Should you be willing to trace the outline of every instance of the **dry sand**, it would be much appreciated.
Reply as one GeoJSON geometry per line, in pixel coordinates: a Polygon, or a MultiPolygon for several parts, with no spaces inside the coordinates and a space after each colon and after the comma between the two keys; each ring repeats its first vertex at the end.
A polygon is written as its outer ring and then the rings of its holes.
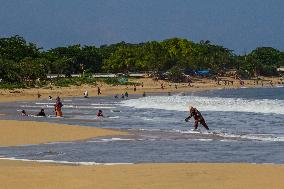
{"type": "MultiPolygon", "coordinates": [[[[234,85],[225,85],[221,81],[221,85],[217,85],[214,80],[198,78],[193,79],[193,82],[191,87],[186,83],[172,83],[165,81],[155,81],[150,78],[142,78],[140,79],[131,79],[128,81],[134,82],[143,83],[143,87],[141,86],[137,86],[137,91],[134,91],[134,86],[113,86],[102,83],[98,83],[101,89],[103,95],[109,95],[122,94],[126,92],[126,91],[130,94],[141,94],[144,92],[149,93],[172,92],[191,92],[208,90],[215,89],[237,88],[241,87],[239,81],[231,78],[222,78],[226,80],[234,81],[234,85]],[[161,84],[165,85],[165,89],[161,89],[161,84]],[[176,84],[177,90],[175,87],[176,84]]],[[[37,93],[42,94],[41,99],[47,99],[49,95],[54,98],[57,96],[64,97],[68,97],[83,96],[84,91],[88,90],[90,97],[97,96],[97,86],[83,85],[82,86],[62,87],[54,87],[51,91],[51,89],[42,88],[38,89],[32,89],[0,90],[0,102],[9,102],[23,100],[38,100],[37,93]]],[[[257,86],[253,80],[245,80],[245,87],[261,87],[260,82],[257,86]]],[[[278,84],[279,78],[265,78],[267,81],[264,82],[264,86],[270,86],[268,80],[272,80],[274,84],[278,84]]]]}
{"type": "Polygon", "coordinates": [[[49,164],[42,164],[38,163],[0,160],[1,173],[0,178],[1,188],[10,189],[93,189],[185,189],[275,189],[280,189],[284,188],[284,182],[283,178],[284,172],[284,166],[278,165],[232,164],[149,164],[127,165],[114,165],[108,166],[104,165],[94,166],[77,166],[49,164]]]}
{"type": "Polygon", "coordinates": [[[127,133],[117,131],[92,127],[79,126],[75,126],[59,124],[39,122],[25,121],[18,121],[0,120],[0,146],[10,146],[30,144],[37,144],[50,142],[69,141],[81,140],[101,136],[119,135],[123,135],[127,133]]]}

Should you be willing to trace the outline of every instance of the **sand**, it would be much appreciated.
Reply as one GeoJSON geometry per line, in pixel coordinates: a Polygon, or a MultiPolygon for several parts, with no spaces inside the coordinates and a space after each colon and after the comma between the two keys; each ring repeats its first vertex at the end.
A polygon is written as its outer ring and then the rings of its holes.
{"type": "Polygon", "coordinates": [[[76,166],[27,162],[0,160],[1,173],[0,178],[1,188],[10,189],[77,189],[150,189],[195,189],[279,189],[284,188],[284,182],[283,178],[284,172],[284,166],[268,165],[242,164],[149,164],[127,165],[114,165],[108,166],[104,165],[92,166],[76,166]]]}
{"type": "Polygon", "coordinates": [[[51,142],[68,141],[82,140],[95,137],[102,136],[119,135],[123,135],[127,133],[112,130],[96,128],[96,127],[75,126],[67,125],[50,123],[27,121],[20,121],[0,120],[0,146],[10,146],[32,144],[38,144],[51,142]]]}
{"type": "MultiPolygon", "coordinates": [[[[103,96],[110,95],[108,96],[113,96],[116,94],[120,95],[125,93],[126,91],[130,94],[142,94],[143,92],[150,93],[165,93],[169,92],[173,93],[186,92],[192,92],[208,90],[217,89],[221,89],[238,88],[242,87],[238,81],[228,77],[221,79],[226,80],[234,81],[234,85],[225,85],[221,81],[221,85],[217,85],[215,81],[211,79],[201,78],[197,78],[193,79],[192,86],[188,86],[188,83],[173,83],[165,81],[155,81],[151,78],[129,79],[130,83],[131,82],[143,83],[143,87],[141,86],[137,86],[137,90],[135,92],[133,86],[114,86],[108,85],[104,83],[98,83],[98,87],[99,85],[103,96]],[[165,88],[161,90],[161,84],[163,84],[165,88]],[[175,87],[176,84],[177,90],[175,87]]],[[[83,93],[87,90],[90,97],[98,96],[97,91],[97,86],[83,85],[82,86],[62,87],[55,87],[51,90],[52,89],[42,88],[24,89],[6,90],[0,89],[0,102],[10,102],[24,100],[38,100],[37,93],[41,94],[40,99],[48,99],[48,96],[52,96],[54,99],[58,96],[63,97],[74,97],[83,96],[83,93]]],[[[254,80],[245,80],[245,87],[262,87],[260,84],[258,85],[255,84],[254,80]]],[[[278,84],[279,78],[265,78],[267,81],[264,82],[264,87],[269,87],[270,85],[269,80],[272,80],[274,84],[278,84]]]]}

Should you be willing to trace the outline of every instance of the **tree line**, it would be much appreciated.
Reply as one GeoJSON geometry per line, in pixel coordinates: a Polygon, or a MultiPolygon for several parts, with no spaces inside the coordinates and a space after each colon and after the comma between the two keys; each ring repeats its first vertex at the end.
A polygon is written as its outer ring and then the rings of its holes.
{"type": "Polygon", "coordinates": [[[243,76],[249,77],[254,76],[270,76],[277,75],[277,68],[284,65],[284,53],[272,47],[261,47],[257,48],[246,55],[235,55],[233,51],[222,46],[213,44],[209,40],[196,43],[186,39],[176,38],[167,39],[163,41],[152,41],[136,44],[132,44],[124,42],[108,45],[103,45],[99,47],[93,46],[82,46],[77,44],[65,47],[59,47],[47,50],[37,47],[37,45],[26,41],[23,37],[17,35],[6,38],[0,38],[0,78],[2,82],[11,83],[33,83],[37,80],[47,80],[47,74],[62,74],[69,76],[72,74],[80,74],[85,73],[86,75],[99,72],[114,73],[144,72],[148,71],[157,72],[172,72],[188,70],[198,70],[209,69],[213,73],[222,73],[229,69],[236,69],[243,76]]]}

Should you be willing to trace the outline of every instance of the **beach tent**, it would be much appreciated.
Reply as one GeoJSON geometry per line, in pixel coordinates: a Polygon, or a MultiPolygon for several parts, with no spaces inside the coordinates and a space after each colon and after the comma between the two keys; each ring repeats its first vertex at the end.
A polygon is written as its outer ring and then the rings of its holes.
{"type": "Polygon", "coordinates": [[[122,77],[118,79],[118,81],[120,84],[124,84],[129,81],[128,80],[128,79],[124,77],[122,77]]]}
{"type": "Polygon", "coordinates": [[[195,71],[196,75],[205,76],[209,76],[210,75],[210,71],[208,70],[199,70],[195,71]]]}

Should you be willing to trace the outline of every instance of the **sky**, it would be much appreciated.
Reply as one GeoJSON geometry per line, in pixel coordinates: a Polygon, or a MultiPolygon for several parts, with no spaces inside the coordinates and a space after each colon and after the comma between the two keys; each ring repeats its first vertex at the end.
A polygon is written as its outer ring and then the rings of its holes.
{"type": "Polygon", "coordinates": [[[221,45],[232,50],[237,54],[241,54],[248,53],[257,47],[268,46],[284,51],[284,0],[0,0],[0,37],[9,37],[13,35],[20,35],[30,42],[36,43],[40,47],[47,49],[75,44],[100,46],[100,45],[117,43],[123,41],[131,43],[137,43],[155,40],[160,41],[173,37],[184,38],[196,42],[203,40],[209,40],[211,43],[221,45]]]}

